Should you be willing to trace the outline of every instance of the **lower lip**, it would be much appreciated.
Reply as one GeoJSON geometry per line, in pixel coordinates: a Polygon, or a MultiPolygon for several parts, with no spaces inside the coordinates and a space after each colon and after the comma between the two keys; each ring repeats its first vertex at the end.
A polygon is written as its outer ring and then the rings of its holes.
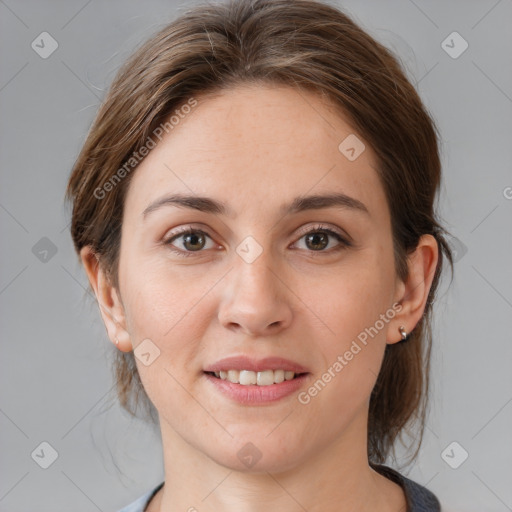
{"type": "Polygon", "coordinates": [[[205,372],[204,375],[215,387],[215,388],[228,397],[240,403],[251,405],[262,404],[277,401],[294,393],[303,385],[309,374],[303,374],[291,380],[286,380],[281,383],[265,386],[236,384],[216,377],[205,372]]]}

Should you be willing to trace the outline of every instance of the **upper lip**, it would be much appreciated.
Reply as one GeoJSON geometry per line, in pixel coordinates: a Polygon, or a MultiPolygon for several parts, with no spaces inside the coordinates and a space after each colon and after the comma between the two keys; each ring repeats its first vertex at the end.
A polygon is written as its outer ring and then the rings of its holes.
{"type": "Polygon", "coordinates": [[[276,370],[281,369],[287,371],[292,371],[296,373],[307,373],[308,371],[305,367],[293,361],[279,357],[268,357],[260,359],[257,359],[241,355],[223,358],[212,364],[207,366],[203,371],[210,372],[217,372],[231,370],[247,370],[257,372],[268,370],[276,370]]]}

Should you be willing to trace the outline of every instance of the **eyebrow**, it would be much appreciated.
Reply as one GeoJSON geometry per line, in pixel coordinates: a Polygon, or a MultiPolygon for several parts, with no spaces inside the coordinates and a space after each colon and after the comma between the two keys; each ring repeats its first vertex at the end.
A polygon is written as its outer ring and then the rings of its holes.
{"type": "MultiPolygon", "coordinates": [[[[370,215],[367,207],[359,200],[342,193],[328,193],[330,194],[303,196],[296,197],[291,203],[280,206],[280,214],[285,215],[301,212],[308,210],[314,210],[334,207],[361,212],[370,215]]],[[[144,219],[152,212],[157,210],[165,206],[175,206],[188,208],[211,214],[228,216],[234,218],[234,212],[224,203],[208,197],[191,195],[178,194],[174,194],[157,199],[153,202],[143,211],[142,215],[144,219]]]]}

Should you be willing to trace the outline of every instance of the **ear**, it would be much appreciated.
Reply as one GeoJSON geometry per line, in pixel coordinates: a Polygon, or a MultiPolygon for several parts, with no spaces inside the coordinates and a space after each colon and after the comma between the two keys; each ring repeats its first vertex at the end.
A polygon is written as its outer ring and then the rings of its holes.
{"type": "Polygon", "coordinates": [[[112,285],[106,275],[99,262],[99,257],[95,254],[90,246],[85,246],[80,252],[80,256],[88,277],[91,286],[95,294],[103,321],[110,339],[121,351],[128,352],[133,349],[128,332],[126,328],[126,319],[123,305],[118,292],[112,285]]]}
{"type": "Polygon", "coordinates": [[[415,251],[408,256],[408,276],[405,282],[399,281],[394,303],[396,302],[400,303],[402,307],[390,323],[388,332],[391,338],[387,343],[392,344],[399,342],[403,339],[400,334],[399,327],[403,326],[406,333],[409,334],[414,328],[420,320],[423,314],[437,266],[438,258],[438,245],[436,240],[432,235],[426,234],[421,237],[415,251]]]}

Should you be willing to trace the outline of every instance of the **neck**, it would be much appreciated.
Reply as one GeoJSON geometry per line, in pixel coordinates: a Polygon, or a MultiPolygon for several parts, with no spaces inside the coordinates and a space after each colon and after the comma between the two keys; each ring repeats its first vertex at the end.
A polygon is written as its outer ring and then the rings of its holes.
{"type": "Polygon", "coordinates": [[[351,424],[342,436],[304,459],[292,468],[280,471],[262,469],[258,472],[242,472],[219,464],[183,440],[165,421],[161,421],[162,438],[164,453],[165,485],[149,505],[148,512],[173,512],[177,511],[202,512],[265,512],[272,509],[288,512],[303,510],[310,512],[362,512],[378,510],[383,512],[405,510],[405,498],[401,488],[369,467],[367,457],[366,416],[362,415],[351,424]]]}

